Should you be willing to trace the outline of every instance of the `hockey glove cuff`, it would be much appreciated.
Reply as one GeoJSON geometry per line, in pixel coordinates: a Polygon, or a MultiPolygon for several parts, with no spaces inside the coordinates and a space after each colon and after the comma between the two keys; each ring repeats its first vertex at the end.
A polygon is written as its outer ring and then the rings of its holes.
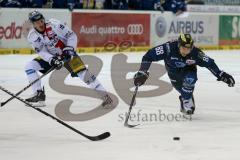
{"type": "Polygon", "coordinates": [[[58,70],[62,68],[64,62],[56,57],[53,57],[50,62],[51,67],[52,66],[56,66],[54,67],[58,70]]]}
{"type": "Polygon", "coordinates": [[[140,86],[144,84],[148,78],[149,76],[149,72],[139,71],[134,75],[134,85],[136,86],[140,86]]]}
{"type": "Polygon", "coordinates": [[[229,87],[233,87],[235,85],[235,81],[233,77],[227,73],[223,71],[222,70],[219,74],[218,79],[216,80],[221,81],[222,81],[228,84],[229,87]]]}
{"type": "Polygon", "coordinates": [[[67,47],[63,48],[61,58],[62,58],[64,62],[66,62],[70,61],[72,57],[75,53],[75,52],[74,48],[70,46],[65,46],[67,47]]]}

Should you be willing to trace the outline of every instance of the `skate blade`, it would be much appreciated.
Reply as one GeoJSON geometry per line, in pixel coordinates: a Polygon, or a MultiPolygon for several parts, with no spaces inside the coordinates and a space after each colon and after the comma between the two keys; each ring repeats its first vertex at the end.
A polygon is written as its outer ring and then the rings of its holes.
{"type": "Polygon", "coordinates": [[[182,113],[182,115],[185,119],[190,120],[192,120],[192,114],[189,115],[189,114],[182,113]]]}
{"type": "Polygon", "coordinates": [[[102,103],[101,105],[103,109],[111,109],[113,106],[113,102],[111,102],[104,104],[102,103]]]}
{"type": "Polygon", "coordinates": [[[102,108],[105,109],[112,109],[113,108],[113,104],[108,104],[103,106],[102,104],[102,108]]]}
{"type": "Polygon", "coordinates": [[[192,120],[192,115],[194,114],[190,114],[183,111],[181,111],[182,115],[185,119],[192,120]]]}
{"type": "MultiPolygon", "coordinates": [[[[46,105],[44,101],[38,101],[40,102],[32,103],[28,102],[34,107],[45,107],[46,105]]],[[[26,106],[28,106],[27,104],[26,106]]]]}

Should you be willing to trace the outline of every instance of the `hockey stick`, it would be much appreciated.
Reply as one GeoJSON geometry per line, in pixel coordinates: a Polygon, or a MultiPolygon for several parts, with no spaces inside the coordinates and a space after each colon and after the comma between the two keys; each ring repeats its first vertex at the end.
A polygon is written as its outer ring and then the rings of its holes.
{"type": "Polygon", "coordinates": [[[125,120],[124,125],[125,127],[132,128],[137,126],[140,124],[134,125],[132,125],[128,124],[128,120],[130,116],[133,105],[136,98],[137,93],[138,89],[138,86],[136,86],[133,96],[131,102],[128,113],[125,120]]]}
{"type": "Polygon", "coordinates": [[[49,117],[50,117],[55,120],[59,123],[75,132],[92,141],[97,141],[102,140],[109,137],[110,135],[110,133],[108,132],[103,133],[97,136],[90,136],[83,133],[69,125],[59,119],[48,113],[44,111],[39,108],[37,108],[32,105],[23,99],[19,97],[18,97],[12,93],[1,86],[0,85],[0,89],[10,95],[32,108],[49,117]]]}
{"type": "MultiPolygon", "coordinates": [[[[42,75],[38,78],[29,84],[17,93],[14,95],[16,96],[20,95],[22,92],[26,90],[30,87],[35,83],[41,79],[49,73],[55,69],[55,67],[53,67],[49,69],[46,73],[42,75]]],[[[2,107],[7,103],[15,98],[13,95],[12,97],[5,101],[6,102],[1,102],[0,105],[0,107],[2,107]]]]}

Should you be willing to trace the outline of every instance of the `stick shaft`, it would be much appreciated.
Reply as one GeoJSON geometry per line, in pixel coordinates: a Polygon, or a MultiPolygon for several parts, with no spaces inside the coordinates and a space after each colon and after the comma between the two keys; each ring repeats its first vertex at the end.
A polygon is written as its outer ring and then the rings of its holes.
{"type": "MultiPolygon", "coordinates": [[[[45,74],[42,75],[38,78],[29,84],[21,90],[14,95],[17,96],[19,95],[30,87],[45,76],[53,70],[56,68],[54,67],[52,67],[52,68],[48,70],[45,74]]],[[[15,98],[17,98],[13,96],[7,100],[6,101],[1,103],[1,107],[2,107],[10,101],[14,99],[15,98]]]]}
{"type": "Polygon", "coordinates": [[[127,124],[128,120],[129,119],[132,108],[135,101],[138,90],[138,86],[136,86],[132,99],[130,105],[127,116],[126,115],[125,123],[123,124],[127,124]]]}
{"type": "Polygon", "coordinates": [[[73,131],[90,140],[95,141],[101,140],[106,138],[110,136],[110,133],[108,132],[106,132],[100,135],[96,136],[89,136],[78,130],[71,126],[67,124],[61,120],[48,113],[44,111],[39,108],[35,107],[23,99],[19,97],[18,97],[12,93],[1,86],[0,85],[0,89],[10,95],[22,102],[29,106],[30,107],[47,116],[55,120],[59,123],[73,131]]]}

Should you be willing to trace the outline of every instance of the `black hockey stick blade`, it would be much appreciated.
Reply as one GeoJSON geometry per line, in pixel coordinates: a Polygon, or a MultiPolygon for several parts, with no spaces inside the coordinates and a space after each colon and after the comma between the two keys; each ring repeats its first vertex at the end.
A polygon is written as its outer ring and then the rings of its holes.
{"type": "Polygon", "coordinates": [[[133,128],[139,125],[141,124],[138,124],[134,125],[128,124],[127,122],[123,124],[125,125],[124,126],[129,128],[133,128]]]}
{"type": "Polygon", "coordinates": [[[110,135],[110,132],[106,132],[104,133],[103,133],[97,136],[87,136],[86,134],[86,138],[88,138],[90,140],[95,141],[99,141],[107,138],[110,137],[111,133],[110,135]]]}

